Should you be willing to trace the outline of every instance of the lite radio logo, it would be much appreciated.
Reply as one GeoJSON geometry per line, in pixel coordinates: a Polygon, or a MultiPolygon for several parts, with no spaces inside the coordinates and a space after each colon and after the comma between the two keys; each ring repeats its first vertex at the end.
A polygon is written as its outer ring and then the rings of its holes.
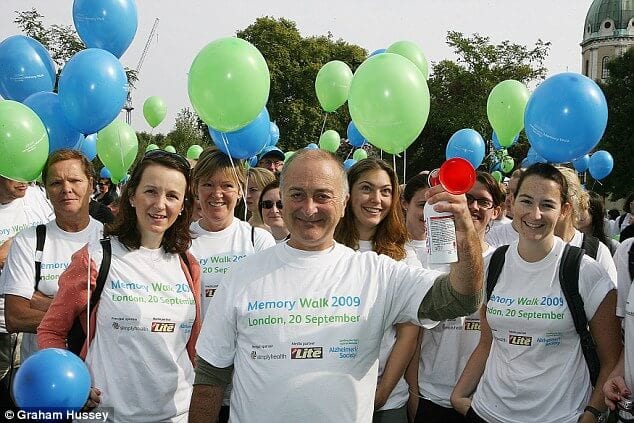
{"type": "Polygon", "coordinates": [[[480,329],[480,323],[479,321],[471,320],[465,320],[464,325],[464,330],[468,330],[479,331],[480,329]]]}
{"type": "Polygon", "coordinates": [[[532,344],[532,337],[524,336],[513,335],[509,335],[509,344],[513,345],[526,346],[531,346],[532,344]]]}
{"type": "Polygon", "coordinates": [[[151,332],[168,333],[173,333],[175,329],[175,323],[170,323],[153,321],[151,325],[151,332]]]}
{"type": "Polygon", "coordinates": [[[323,347],[295,347],[291,349],[290,356],[291,354],[291,359],[323,359],[323,347]]]}
{"type": "Polygon", "coordinates": [[[205,288],[205,297],[209,298],[213,297],[215,293],[217,288],[205,288]]]}

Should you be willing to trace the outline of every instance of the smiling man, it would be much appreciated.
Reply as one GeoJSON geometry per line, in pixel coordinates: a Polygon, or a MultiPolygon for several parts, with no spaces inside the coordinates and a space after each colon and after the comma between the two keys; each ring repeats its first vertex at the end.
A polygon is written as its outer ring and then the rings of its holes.
{"type": "Polygon", "coordinates": [[[401,322],[423,323],[472,313],[479,305],[483,274],[480,246],[464,196],[454,196],[437,187],[431,189],[429,200],[440,210],[455,213],[459,260],[448,274],[414,268],[371,252],[359,253],[333,241],[334,230],[345,209],[348,193],[346,174],[335,156],[321,150],[302,150],[288,161],[281,173],[282,213],[290,233],[289,241],[249,257],[234,266],[217,292],[206,315],[197,347],[198,354],[195,385],[190,407],[190,422],[212,422],[216,420],[225,385],[232,380],[231,421],[288,421],[319,422],[328,421],[367,422],[372,420],[380,341],[386,328],[401,322]]]}

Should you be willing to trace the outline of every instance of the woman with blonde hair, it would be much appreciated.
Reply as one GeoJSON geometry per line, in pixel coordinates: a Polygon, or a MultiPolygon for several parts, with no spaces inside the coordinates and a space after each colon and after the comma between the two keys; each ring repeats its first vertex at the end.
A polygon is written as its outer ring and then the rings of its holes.
{"type": "Polygon", "coordinates": [[[245,200],[246,207],[250,215],[248,223],[255,227],[269,229],[263,221],[258,211],[258,206],[260,199],[262,189],[276,179],[274,174],[266,168],[255,167],[248,170],[247,179],[247,184],[245,200]]]}

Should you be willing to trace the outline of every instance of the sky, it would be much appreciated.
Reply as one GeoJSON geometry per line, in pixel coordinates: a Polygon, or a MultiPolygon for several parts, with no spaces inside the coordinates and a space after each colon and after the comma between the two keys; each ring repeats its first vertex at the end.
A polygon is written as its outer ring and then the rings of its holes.
{"type": "MultiPolygon", "coordinates": [[[[143,117],[142,104],[147,97],[155,95],[163,98],[168,107],[168,114],[164,122],[154,129],[154,133],[167,133],[173,129],[175,115],[184,107],[191,107],[187,93],[187,73],[196,54],[208,43],[216,39],[233,35],[262,16],[283,17],[293,20],[303,36],[324,35],[330,31],[335,39],[340,38],[371,51],[386,47],[398,40],[410,40],[419,44],[430,62],[456,58],[445,42],[447,31],[456,30],[468,35],[476,33],[490,37],[492,42],[498,43],[504,40],[531,46],[539,39],[552,42],[549,58],[544,62],[550,75],[566,71],[581,72],[581,43],[585,17],[592,0],[391,0],[234,0],[225,2],[206,0],[137,0],[139,22],[136,37],[121,59],[122,65],[135,69],[156,18],[159,18],[158,35],[151,43],[134,91],[132,124],[137,131],[151,131],[143,117]]],[[[72,25],[72,0],[0,0],[0,40],[20,32],[13,22],[16,10],[27,10],[34,7],[43,15],[45,25],[58,24],[72,25]]]]}

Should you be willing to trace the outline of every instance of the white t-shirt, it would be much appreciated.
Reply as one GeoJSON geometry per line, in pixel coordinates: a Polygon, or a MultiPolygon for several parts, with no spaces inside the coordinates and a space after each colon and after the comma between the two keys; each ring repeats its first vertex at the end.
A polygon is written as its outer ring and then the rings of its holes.
{"type": "Polygon", "coordinates": [[[410,240],[406,245],[407,248],[413,250],[414,254],[415,254],[418,261],[424,268],[444,272],[449,272],[450,268],[449,264],[429,264],[429,254],[426,240],[410,240]]]}
{"type": "MultiPolygon", "coordinates": [[[[12,237],[22,230],[32,226],[36,226],[48,222],[54,218],[53,210],[45,195],[42,190],[37,187],[30,186],[27,189],[24,197],[15,200],[7,204],[0,204],[0,246],[8,239],[12,237]]],[[[0,297],[0,333],[7,333],[5,324],[4,313],[4,297],[0,297]]]]}
{"type": "Polygon", "coordinates": [[[617,316],[624,318],[623,323],[625,335],[624,350],[624,362],[625,370],[624,377],[627,387],[631,389],[634,385],[634,290],[631,290],[632,280],[629,273],[628,260],[629,250],[634,242],[634,238],[629,238],[621,244],[614,257],[616,264],[618,279],[618,293],[617,316]]]}
{"type": "Polygon", "coordinates": [[[634,238],[631,238],[623,241],[615,253],[614,258],[617,274],[617,281],[618,297],[616,309],[616,315],[621,318],[626,317],[626,302],[627,302],[632,282],[629,272],[629,253],[632,243],[634,243],[634,238]]]}
{"type": "Polygon", "coordinates": [[[492,229],[498,226],[505,225],[512,223],[512,219],[509,218],[505,216],[504,216],[499,219],[497,219],[491,220],[491,229],[492,229]]]}
{"type": "Polygon", "coordinates": [[[368,422],[372,420],[380,343],[386,330],[396,323],[407,322],[420,323],[417,314],[421,301],[440,273],[412,267],[372,252],[360,253],[336,243],[328,250],[316,252],[297,250],[284,243],[247,258],[232,268],[214,298],[215,307],[209,307],[197,345],[197,354],[214,366],[224,368],[234,364],[231,420],[239,422],[278,422],[282,421],[323,422],[333,421],[352,422],[368,422]]]}
{"type": "MultiPolygon", "coordinates": [[[[612,255],[609,249],[606,245],[601,242],[599,242],[597,253],[596,261],[604,268],[612,280],[616,284],[617,282],[617,274],[616,269],[612,255]]],[[[569,244],[576,247],[581,247],[583,242],[583,233],[575,229],[575,234],[569,244]]]]}
{"type": "MultiPolygon", "coordinates": [[[[69,265],[72,254],[90,242],[97,242],[103,236],[103,224],[91,217],[88,226],[79,232],[67,232],[60,229],[55,220],[46,223],[46,236],[41,261],[41,276],[38,288],[43,294],[54,297],[58,290],[58,279],[60,275],[69,265]]],[[[30,227],[20,232],[13,240],[4,270],[0,276],[0,295],[12,294],[29,299],[34,295],[35,279],[36,227],[30,227]]],[[[36,333],[24,333],[21,348],[22,361],[38,351],[36,333]]]]}
{"type": "MultiPolygon", "coordinates": [[[[516,243],[512,244],[506,254],[505,263],[495,288],[487,304],[487,320],[492,331],[493,341],[482,378],[473,397],[472,407],[479,416],[491,423],[503,422],[512,423],[517,422],[572,423],[577,421],[590,397],[591,386],[589,373],[571,315],[562,292],[558,275],[559,264],[565,243],[555,236],[554,247],[544,259],[533,263],[526,262],[519,256],[516,243]]],[[[589,257],[584,256],[581,263],[579,281],[579,289],[588,321],[592,319],[598,307],[608,292],[615,287],[605,270],[589,257]]],[[[484,264],[488,269],[488,258],[484,264]]]]}
{"type": "MultiPolygon", "coordinates": [[[[433,328],[424,330],[421,345],[418,375],[418,388],[421,396],[443,407],[452,408],[450,397],[454,387],[460,376],[471,354],[479,342],[480,334],[480,319],[479,310],[471,315],[443,321],[433,328]]],[[[482,254],[485,258],[494,252],[495,248],[490,247],[482,254]]]]}
{"type": "Polygon", "coordinates": [[[498,247],[504,245],[509,245],[518,240],[519,238],[519,233],[513,228],[512,220],[508,224],[498,225],[494,226],[487,232],[485,237],[488,244],[494,247],[498,247]]]}
{"type": "MultiPolygon", "coordinates": [[[[401,377],[394,388],[383,406],[379,411],[397,409],[406,405],[409,397],[409,387],[403,376],[401,377]]],[[[386,365],[396,341],[396,330],[395,326],[390,326],[385,332],[381,341],[379,356],[379,360],[378,379],[380,380],[383,374],[386,365]]],[[[417,258],[414,250],[410,248],[406,248],[407,255],[402,261],[408,265],[420,268],[421,264],[417,258]]],[[[360,252],[372,251],[372,241],[358,240],[360,252]]]]}
{"type": "Polygon", "coordinates": [[[232,266],[247,256],[275,245],[274,237],[267,231],[260,228],[255,228],[252,242],[252,225],[234,218],[231,224],[226,228],[220,231],[212,232],[203,229],[198,222],[191,223],[190,231],[194,234],[190,251],[199,262],[201,269],[201,275],[202,317],[206,314],[210,302],[219,284],[232,266]]]}
{"type": "MultiPolygon", "coordinates": [[[[111,266],[100,300],[96,318],[96,333],[87,353],[86,362],[92,377],[92,386],[101,389],[101,408],[113,407],[115,411],[115,421],[110,416],[108,421],[133,422],[187,422],[193,379],[193,367],[186,349],[195,317],[195,301],[177,254],[164,253],[163,249],[151,250],[142,247],[137,250],[130,251],[113,237],[111,266]]],[[[101,244],[90,244],[89,253],[98,269],[103,256],[101,244]]]]}

